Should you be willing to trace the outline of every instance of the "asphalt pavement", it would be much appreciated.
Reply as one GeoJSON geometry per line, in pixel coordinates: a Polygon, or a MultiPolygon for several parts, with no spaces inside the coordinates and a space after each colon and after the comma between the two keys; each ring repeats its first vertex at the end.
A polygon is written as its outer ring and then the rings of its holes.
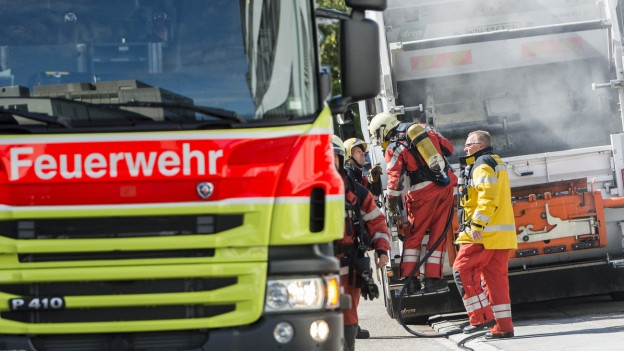
{"type": "MultiPolygon", "coordinates": [[[[619,351],[624,350],[624,301],[614,301],[607,295],[594,296],[512,306],[515,331],[515,336],[509,339],[487,340],[483,337],[484,331],[471,335],[460,333],[445,337],[429,338],[420,338],[413,335],[387,314],[383,299],[377,299],[373,301],[362,300],[358,309],[361,327],[370,331],[371,339],[356,339],[356,351],[383,351],[387,350],[398,351],[436,351],[459,350],[488,351],[517,351],[536,350],[555,351],[559,350],[574,351],[619,351]]],[[[468,320],[464,312],[451,315],[437,316],[430,318],[429,325],[413,325],[407,326],[419,333],[443,333],[457,328],[468,320]]]]}

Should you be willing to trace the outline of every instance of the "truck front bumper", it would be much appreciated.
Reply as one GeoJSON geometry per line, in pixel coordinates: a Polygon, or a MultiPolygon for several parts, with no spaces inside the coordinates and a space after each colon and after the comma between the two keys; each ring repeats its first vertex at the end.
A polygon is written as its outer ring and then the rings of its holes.
{"type": "Polygon", "coordinates": [[[206,330],[167,332],[94,334],[71,334],[71,330],[62,335],[50,335],[20,336],[0,334],[0,351],[79,351],[134,351],[138,350],[163,351],[186,351],[225,350],[232,351],[253,349],[254,351],[271,350],[315,350],[342,351],[344,342],[343,331],[343,319],[341,311],[324,311],[316,313],[299,313],[263,316],[258,322],[248,326],[206,330]],[[322,342],[314,341],[310,334],[312,322],[324,320],[329,326],[329,334],[326,340],[322,342]],[[274,333],[277,325],[283,322],[289,323],[294,331],[294,337],[287,343],[277,343],[274,333]]]}

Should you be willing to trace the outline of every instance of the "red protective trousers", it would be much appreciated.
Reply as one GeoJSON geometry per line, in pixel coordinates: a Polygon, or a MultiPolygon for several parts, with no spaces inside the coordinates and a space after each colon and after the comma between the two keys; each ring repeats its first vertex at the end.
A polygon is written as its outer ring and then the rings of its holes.
{"type": "Polygon", "coordinates": [[[348,284],[349,278],[348,271],[348,267],[341,267],[341,274],[340,278],[341,288],[342,292],[351,296],[351,305],[349,309],[343,310],[343,325],[352,325],[358,323],[358,319],[357,306],[358,308],[361,293],[361,289],[354,286],[348,284]]]}
{"type": "Polygon", "coordinates": [[[497,325],[490,329],[494,333],[502,333],[513,332],[513,324],[511,316],[511,308],[509,292],[508,269],[509,249],[494,250],[485,248],[480,244],[462,244],[453,266],[455,280],[460,279],[458,286],[465,307],[469,317],[470,325],[482,324],[496,318],[497,325]]]}
{"type": "MultiPolygon", "coordinates": [[[[431,184],[422,189],[408,193],[406,200],[406,208],[409,222],[411,226],[404,240],[404,250],[401,262],[401,277],[408,277],[425,253],[421,253],[422,242],[427,230],[429,230],[429,238],[425,250],[430,251],[435,243],[441,236],[445,235],[444,231],[453,203],[453,186],[440,186],[436,184],[431,184]]],[[[442,278],[443,260],[446,249],[446,238],[442,241],[425,262],[425,278],[442,278]]],[[[418,272],[414,275],[419,276],[418,272]]]]}

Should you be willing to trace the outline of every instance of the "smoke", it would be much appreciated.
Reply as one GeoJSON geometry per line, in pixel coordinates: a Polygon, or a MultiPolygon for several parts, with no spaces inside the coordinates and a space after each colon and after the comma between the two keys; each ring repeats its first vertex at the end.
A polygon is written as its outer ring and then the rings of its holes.
{"type": "MultiPolygon", "coordinates": [[[[495,149],[504,157],[610,144],[610,134],[622,131],[621,117],[617,109],[617,94],[615,89],[592,90],[592,83],[604,83],[615,78],[607,57],[607,30],[585,30],[504,40],[477,42],[468,44],[436,47],[428,49],[396,52],[397,103],[407,107],[423,104],[426,112],[408,117],[426,118],[444,135],[452,140],[456,150],[451,162],[463,153],[463,144],[468,133],[473,130],[484,129],[491,133],[495,149]]],[[[387,37],[390,42],[411,42],[444,37],[518,29],[599,19],[599,10],[593,0],[511,1],[507,0],[455,1],[421,1],[389,0],[384,16],[387,37]]]]}

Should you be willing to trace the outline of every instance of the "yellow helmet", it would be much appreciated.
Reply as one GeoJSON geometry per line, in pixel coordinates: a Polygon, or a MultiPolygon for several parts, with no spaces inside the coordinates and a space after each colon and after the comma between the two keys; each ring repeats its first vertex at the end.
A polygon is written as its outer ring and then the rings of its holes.
{"type": "Polygon", "coordinates": [[[332,143],[334,154],[336,154],[344,157],[345,155],[345,148],[344,144],[340,138],[336,135],[332,135],[332,143]]]}
{"type": "Polygon", "coordinates": [[[367,150],[367,143],[363,140],[356,138],[349,138],[351,139],[347,139],[344,143],[344,146],[346,150],[346,159],[350,159],[352,155],[352,151],[353,147],[360,146],[365,153],[367,150]]]}
{"type": "Polygon", "coordinates": [[[375,138],[381,143],[387,140],[388,134],[400,124],[400,122],[395,115],[388,112],[382,112],[373,117],[369,125],[369,130],[371,137],[375,138]]]}

